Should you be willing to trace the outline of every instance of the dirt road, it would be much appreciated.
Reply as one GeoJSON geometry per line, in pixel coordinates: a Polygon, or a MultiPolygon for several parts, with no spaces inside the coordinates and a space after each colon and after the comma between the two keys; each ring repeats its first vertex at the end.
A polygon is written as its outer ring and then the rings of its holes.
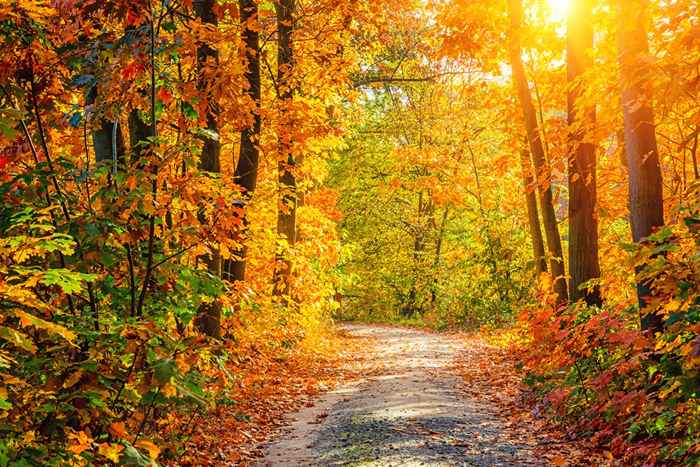
{"type": "Polygon", "coordinates": [[[452,364],[455,358],[465,359],[479,351],[477,345],[472,352],[465,340],[456,336],[444,335],[403,328],[365,325],[347,325],[345,330],[353,335],[373,338],[375,345],[371,353],[384,366],[380,374],[341,387],[317,400],[314,404],[289,417],[290,426],[286,432],[265,447],[265,458],[259,462],[260,466],[360,465],[365,466],[523,466],[548,465],[545,461],[536,459],[532,450],[537,441],[531,436],[520,435],[521,440],[504,431],[505,415],[488,394],[481,395],[460,391],[462,380],[454,371],[452,364]]]}

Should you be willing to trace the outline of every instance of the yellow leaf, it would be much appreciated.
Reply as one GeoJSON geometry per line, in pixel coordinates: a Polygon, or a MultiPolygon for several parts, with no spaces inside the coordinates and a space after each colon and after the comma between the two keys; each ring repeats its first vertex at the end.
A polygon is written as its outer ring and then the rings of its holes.
{"type": "Polygon", "coordinates": [[[28,336],[9,327],[0,326],[0,339],[3,339],[20,348],[28,352],[32,353],[36,353],[37,348],[28,336]]]}
{"type": "Polygon", "coordinates": [[[176,387],[172,384],[171,383],[167,383],[162,389],[162,393],[167,397],[173,397],[177,395],[177,391],[176,387]]]}
{"type": "Polygon", "coordinates": [[[98,453],[113,462],[118,463],[120,459],[120,454],[124,447],[119,444],[115,444],[103,443],[99,446],[98,453]]]}

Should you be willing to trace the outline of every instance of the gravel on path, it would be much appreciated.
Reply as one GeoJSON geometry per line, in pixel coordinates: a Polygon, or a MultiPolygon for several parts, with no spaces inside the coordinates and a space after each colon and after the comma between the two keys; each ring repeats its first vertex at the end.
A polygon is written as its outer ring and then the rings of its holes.
{"type": "Polygon", "coordinates": [[[345,385],[321,397],[314,404],[290,416],[288,429],[277,439],[265,446],[265,457],[257,465],[264,466],[528,466],[548,465],[543,459],[537,459],[533,450],[537,443],[533,436],[515,436],[504,428],[506,415],[488,396],[466,395],[459,387],[464,384],[453,368],[454,358],[469,358],[473,353],[466,348],[468,341],[455,335],[447,335],[397,327],[352,324],[344,326],[344,330],[354,336],[375,339],[375,348],[368,350],[383,367],[379,375],[345,385]]]}

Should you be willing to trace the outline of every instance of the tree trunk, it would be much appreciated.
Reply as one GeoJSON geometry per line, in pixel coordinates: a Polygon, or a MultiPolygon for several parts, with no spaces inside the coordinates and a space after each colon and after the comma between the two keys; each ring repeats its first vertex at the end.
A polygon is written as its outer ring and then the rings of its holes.
{"type": "MultiPolygon", "coordinates": [[[[211,337],[221,338],[221,316],[222,308],[220,303],[216,300],[212,302],[201,305],[198,312],[197,325],[201,332],[211,337]]],[[[198,88],[201,93],[207,92],[210,88],[209,80],[206,75],[206,69],[207,63],[219,64],[219,52],[207,44],[200,44],[197,49],[198,81],[198,88]]],[[[202,171],[217,173],[221,172],[220,161],[220,154],[221,146],[218,138],[205,137],[200,158],[200,167],[202,171]]],[[[198,18],[204,23],[215,26],[219,23],[213,8],[216,0],[199,0],[194,2],[195,11],[198,18]]],[[[221,255],[218,245],[211,245],[209,254],[202,258],[211,274],[216,277],[221,277],[221,255]]],[[[217,101],[209,95],[209,102],[207,116],[207,127],[210,133],[218,134],[218,121],[220,112],[217,101]]]]}
{"type": "Polygon", "coordinates": [[[401,315],[407,318],[411,317],[422,311],[422,306],[418,307],[419,291],[419,280],[422,275],[422,265],[425,252],[427,228],[424,222],[424,217],[430,214],[430,200],[425,201],[424,191],[419,190],[417,200],[417,220],[414,232],[413,243],[413,276],[411,279],[411,286],[407,301],[402,308],[401,315]]]}
{"type": "Polygon", "coordinates": [[[445,206],[443,213],[439,228],[438,227],[433,264],[433,281],[431,289],[431,310],[435,310],[437,303],[438,295],[438,291],[440,283],[440,269],[443,241],[447,223],[449,212],[449,208],[445,206]]]}
{"type": "Polygon", "coordinates": [[[538,177],[538,189],[545,233],[550,259],[550,267],[554,282],[554,289],[557,295],[557,302],[561,304],[566,302],[568,298],[561,240],[554,208],[551,184],[551,170],[546,158],[541,138],[536,112],[528,84],[521,55],[520,32],[522,25],[522,6],[519,0],[509,0],[512,34],[510,46],[510,54],[515,91],[519,98],[534,164],[538,177]]]}
{"type": "Polygon", "coordinates": [[[131,146],[130,151],[131,162],[136,163],[138,168],[144,168],[143,161],[141,159],[145,152],[144,150],[148,147],[148,138],[153,137],[152,127],[143,120],[137,110],[133,108],[128,115],[129,137],[131,146]]]}
{"type": "Polygon", "coordinates": [[[536,271],[538,276],[547,271],[546,256],[543,237],[540,224],[539,213],[535,192],[531,190],[534,180],[532,173],[532,165],[528,149],[524,147],[521,152],[521,163],[528,216],[529,226],[533,248],[533,252],[536,271]]]}
{"type": "Polygon", "coordinates": [[[251,126],[245,128],[241,133],[241,140],[239,157],[234,174],[234,180],[244,191],[243,195],[244,199],[242,208],[243,222],[240,239],[241,247],[234,252],[234,259],[227,262],[225,269],[228,281],[245,281],[247,250],[245,244],[248,224],[248,220],[246,212],[247,206],[256,188],[257,183],[259,159],[259,150],[258,146],[261,130],[260,102],[261,98],[261,76],[259,54],[258,7],[256,0],[239,0],[240,21],[243,28],[242,37],[245,49],[246,67],[245,76],[249,86],[245,93],[250,97],[253,108],[252,114],[253,122],[251,126]]]}
{"type": "Polygon", "coordinates": [[[567,57],[569,148],[568,181],[569,187],[569,298],[573,302],[583,299],[589,306],[601,306],[602,302],[599,285],[582,289],[582,285],[589,281],[600,278],[598,239],[596,158],[596,146],[591,141],[596,118],[595,108],[582,101],[584,85],[581,81],[585,72],[593,66],[589,51],[593,46],[593,29],[590,21],[581,21],[592,16],[593,5],[591,0],[572,0],[568,23],[567,57]]]}
{"type": "MultiPolygon", "coordinates": [[[[664,223],[663,194],[662,177],[655,130],[655,121],[650,80],[642,65],[649,52],[647,35],[643,25],[646,3],[639,0],[620,0],[619,5],[618,36],[621,88],[621,98],[623,110],[625,144],[629,176],[629,201],[632,235],[634,242],[642,242],[664,223]]],[[[645,310],[651,291],[648,283],[639,280],[637,288],[642,330],[656,332],[663,330],[663,320],[659,315],[645,310]]]]}
{"type": "MultiPolygon", "coordinates": [[[[115,128],[115,122],[99,117],[92,134],[93,144],[96,162],[112,161],[115,166],[124,164],[125,160],[125,145],[121,125],[117,124],[115,128]]],[[[88,92],[86,104],[95,106],[97,99],[97,88],[96,86],[88,92]]]]}
{"type": "Polygon", "coordinates": [[[278,0],[275,4],[277,18],[278,44],[277,84],[281,110],[278,140],[279,151],[278,174],[278,182],[279,192],[277,230],[279,236],[283,237],[287,243],[284,250],[277,254],[274,281],[274,294],[280,297],[288,297],[291,289],[291,272],[292,264],[288,254],[288,248],[296,243],[297,184],[294,172],[296,163],[293,153],[293,140],[292,136],[294,123],[292,113],[290,108],[293,102],[294,86],[292,77],[294,66],[294,59],[292,46],[293,18],[295,7],[295,0],[278,0]]]}

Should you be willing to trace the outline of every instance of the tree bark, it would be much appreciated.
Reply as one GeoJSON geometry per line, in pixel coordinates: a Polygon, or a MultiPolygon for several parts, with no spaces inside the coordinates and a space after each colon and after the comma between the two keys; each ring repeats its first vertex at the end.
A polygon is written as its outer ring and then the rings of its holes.
{"type": "Polygon", "coordinates": [[[279,191],[277,229],[278,235],[286,240],[287,246],[277,255],[274,279],[274,292],[277,297],[289,297],[291,289],[291,274],[292,264],[288,254],[288,247],[293,246],[296,242],[297,183],[295,173],[296,163],[293,152],[293,116],[290,108],[293,102],[294,88],[293,80],[294,60],[292,40],[295,5],[295,0],[278,0],[275,4],[277,17],[278,43],[277,84],[281,110],[280,114],[279,139],[278,185],[279,191]]]}
{"type": "MultiPolygon", "coordinates": [[[[92,132],[93,146],[95,153],[96,162],[112,161],[117,165],[122,165],[125,161],[125,145],[121,125],[117,124],[116,129],[116,139],[115,136],[115,122],[106,119],[100,116],[98,121],[94,122],[96,125],[92,132]]],[[[95,106],[98,98],[96,86],[88,92],[86,104],[95,106]]]]}
{"type": "Polygon", "coordinates": [[[590,21],[581,18],[591,18],[593,11],[592,0],[572,0],[569,13],[567,43],[567,61],[568,93],[567,99],[569,134],[569,156],[568,173],[569,195],[569,296],[572,303],[584,299],[589,306],[601,306],[602,302],[599,285],[581,288],[586,282],[600,278],[598,238],[596,156],[596,146],[591,141],[596,118],[595,107],[588,105],[582,100],[584,85],[581,81],[584,75],[593,65],[589,52],[593,46],[593,29],[590,21]]]}
{"type": "Polygon", "coordinates": [[[242,214],[243,218],[240,239],[240,246],[234,253],[234,258],[227,263],[225,268],[227,279],[234,281],[245,281],[247,248],[245,244],[248,225],[247,206],[256,188],[257,183],[259,160],[259,150],[258,146],[261,130],[260,102],[261,98],[261,77],[259,53],[259,33],[256,24],[258,20],[258,5],[256,0],[239,0],[240,20],[243,29],[242,37],[245,50],[246,68],[245,77],[249,86],[245,92],[251,100],[253,107],[252,115],[253,123],[241,132],[241,140],[239,156],[234,175],[234,181],[244,190],[243,197],[242,214]]]}
{"type": "Polygon", "coordinates": [[[144,168],[141,158],[144,154],[144,149],[148,146],[147,139],[153,137],[152,127],[145,122],[141,117],[137,109],[132,109],[128,115],[129,137],[130,141],[131,161],[136,163],[138,168],[144,168]]]}
{"type": "MultiPolygon", "coordinates": [[[[623,109],[625,145],[629,176],[629,201],[632,236],[635,242],[642,242],[660,227],[664,225],[663,188],[655,129],[655,120],[650,79],[643,67],[643,62],[649,52],[648,41],[643,21],[647,2],[643,0],[619,0],[618,39],[621,87],[621,100],[623,109]]],[[[648,283],[638,280],[637,290],[641,319],[642,330],[653,332],[663,331],[663,318],[651,311],[645,310],[648,304],[647,299],[652,293],[648,283]]]]}
{"type": "MultiPolygon", "coordinates": [[[[220,303],[216,300],[212,302],[201,305],[198,311],[197,325],[201,332],[211,337],[221,338],[221,318],[222,308],[220,303]]],[[[200,44],[197,49],[198,81],[198,88],[200,92],[205,93],[211,91],[210,81],[206,74],[207,63],[219,64],[219,52],[207,44],[200,44]]],[[[221,148],[219,139],[206,136],[200,158],[200,169],[207,172],[220,173],[220,152],[221,148]]],[[[197,17],[204,23],[217,26],[219,20],[213,10],[215,0],[199,0],[194,2],[194,6],[197,17]]],[[[211,245],[209,254],[202,258],[211,274],[216,277],[221,277],[221,255],[218,245],[211,245]]],[[[220,111],[216,98],[209,96],[209,102],[207,116],[207,127],[210,133],[218,134],[218,123],[220,111]]]]}
{"type": "Polygon", "coordinates": [[[550,259],[550,268],[554,282],[554,290],[557,295],[557,303],[562,304],[568,300],[565,269],[563,259],[562,246],[553,201],[551,185],[551,170],[547,160],[542,142],[535,108],[532,99],[521,55],[520,31],[522,26],[522,6],[519,0],[509,0],[512,34],[510,45],[510,54],[514,87],[519,99],[527,133],[534,166],[537,172],[538,184],[538,189],[545,233],[550,259]]]}
{"type": "Polygon", "coordinates": [[[528,150],[524,147],[521,152],[521,163],[528,217],[529,227],[532,243],[536,271],[538,276],[547,271],[546,256],[543,237],[541,229],[537,199],[534,191],[530,189],[533,186],[534,180],[532,173],[532,164],[528,150]]]}

